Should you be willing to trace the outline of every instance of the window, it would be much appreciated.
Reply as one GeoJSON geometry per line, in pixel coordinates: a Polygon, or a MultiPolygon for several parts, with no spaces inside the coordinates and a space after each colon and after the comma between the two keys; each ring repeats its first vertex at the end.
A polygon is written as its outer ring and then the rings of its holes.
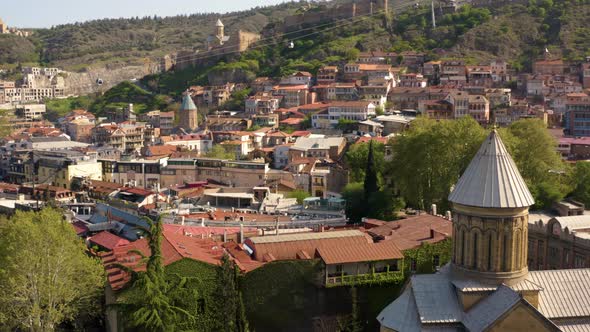
{"type": "Polygon", "coordinates": [[[340,264],[335,266],[336,270],[336,273],[341,274],[343,271],[343,265],[340,264]]]}
{"type": "Polygon", "coordinates": [[[508,269],[507,263],[508,257],[508,235],[504,235],[503,242],[503,252],[502,269],[503,271],[507,271],[508,269]]]}
{"type": "Polygon", "coordinates": [[[577,268],[584,268],[586,264],[585,265],[585,260],[584,256],[576,254],[575,256],[574,263],[574,267],[577,268]]]}
{"type": "Polygon", "coordinates": [[[473,259],[472,264],[473,268],[477,268],[478,258],[478,234],[476,233],[474,233],[473,240],[473,259]]]}
{"type": "Polygon", "coordinates": [[[461,233],[461,246],[460,261],[460,265],[464,265],[465,259],[464,261],[465,245],[465,233],[464,229],[461,233]]]}
{"type": "Polygon", "coordinates": [[[492,234],[489,234],[488,239],[488,248],[487,267],[487,271],[491,271],[492,269],[492,234]]]}
{"type": "Polygon", "coordinates": [[[435,268],[440,266],[440,256],[438,255],[434,255],[433,258],[433,267],[435,267],[435,268]]]}

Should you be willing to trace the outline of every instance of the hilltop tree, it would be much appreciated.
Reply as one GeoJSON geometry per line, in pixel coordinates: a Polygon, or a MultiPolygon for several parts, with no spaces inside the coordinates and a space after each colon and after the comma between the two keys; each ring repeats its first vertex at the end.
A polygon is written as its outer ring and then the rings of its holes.
{"type": "Polygon", "coordinates": [[[60,325],[66,323],[82,330],[85,322],[101,313],[102,292],[105,280],[103,267],[98,260],[87,255],[84,243],[79,239],[71,225],[63,219],[63,215],[59,210],[47,208],[39,212],[17,212],[13,217],[0,221],[0,302],[0,326],[8,330],[51,331],[58,329],[60,325]]]}

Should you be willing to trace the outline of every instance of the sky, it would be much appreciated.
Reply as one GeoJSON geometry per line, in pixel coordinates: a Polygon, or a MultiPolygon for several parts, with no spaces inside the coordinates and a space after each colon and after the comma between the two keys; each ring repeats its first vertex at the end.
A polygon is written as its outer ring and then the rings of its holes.
{"type": "Polygon", "coordinates": [[[23,0],[19,1],[1,0],[0,18],[10,27],[29,28],[39,28],[68,23],[80,22],[93,19],[144,16],[172,16],[180,14],[188,14],[210,12],[224,12],[242,10],[258,6],[270,5],[285,2],[285,0],[23,0]]]}

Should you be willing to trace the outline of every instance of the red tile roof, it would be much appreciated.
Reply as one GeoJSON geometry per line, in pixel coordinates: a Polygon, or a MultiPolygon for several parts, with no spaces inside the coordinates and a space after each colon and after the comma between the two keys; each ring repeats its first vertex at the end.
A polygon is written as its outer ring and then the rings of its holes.
{"type": "Polygon", "coordinates": [[[120,191],[130,193],[142,196],[148,196],[155,193],[152,191],[140,188],[134,187],[130,187],[132,188],[125,188],[120,191]]]}
{"type": "Polygon", "coordinates": [[[90,242],[106,249],[111,250],[117,247],[129,244],[130,242],[127,240],[111,233],[107,231],[103,231],[98,233],[90,238],[89,241],[90,242]]]}
{"type": "Polygon", "coordinates": [[[176,146],[170,145],[153,145],[155,146],[151,146],[147,147],[146,155],[157,156],[168,156],[177,151],[177,150],[176,146]]]}
{"type": "MultiPolygon", "coordinates": [[[[215,265],[219,264],[224,251],[220,243],[207,239],[201,239],[173,233],[174,232],[163,231],[163,238],[161,246],[164,265],[167,266],[184,258],[187,258],[215,265]]],[[[108,281],[114,290],[118,290],[124,287],[131,279],[131,275],[115,265],[122,264],[136,271],[145,271],[145,264],[141,260],[141,256],[132,251],[138,251],[149,257],[151,253],[147,239],[141,239],[127,245],[115,247],[111,252],[101,254],[101,259],[106,270],[108,281]]]]}
{"type": "Polygon", "coordinates": [[[396,245],[394,241],[384,241],[377,243],[367,243],[351,246],[321,246],[317,251],[322,260],[327,264],[336,264],[360,262],[368,262],[389,260],[396,259],[401,259],[404,257],[401,251],[396,245]]]}
{"type": "Polygon", "coordinates": [[[379,143],[387,144],[388,142],[388,138],[386,137],[363,137],[365,136],[361,137],[354,143],[356,144],[367,143],[370,141],[375,141],[379,143]]]}
{"type": "Polygon", "coordinates": [[[369,229],[367,232],[374,237],[389,241],[393,241],[400,250],[405,250],[418,247],[424,243],[435,243],[451,237],[452,231],[452,222],[444,218],[428,214],[424,214],[395,221],[387,222],[380,226],[369,229]]]}
{"type": "Polygon", "coordinates": [[[88,230],[87,224],[81,221],[76,221],[71,224],[74,229],[75,230],[77,235],[80,235],[87,232],[88,230]]]}

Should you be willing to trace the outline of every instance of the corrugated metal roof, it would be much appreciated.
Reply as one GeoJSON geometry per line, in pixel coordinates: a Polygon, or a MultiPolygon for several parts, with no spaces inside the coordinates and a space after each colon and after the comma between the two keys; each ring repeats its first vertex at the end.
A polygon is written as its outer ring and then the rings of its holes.
{"type": "Polygon", "coordinates": [[[590,269],[568,269],[566,270],[555,270],[531,271],[527,279],[544,288],[539,294],[539,311],[549,318],[590,317],[590,269]]]}
{"type": "Polygon", "coordinates": [[[590,318],[579,318],[575,319],[570,319],[562,321],[556,321],[555,323],[561,331],[566,332],[586,332],[590,331],[590,318]]]}
{"type": "Polygon", "coordinates": [[[446,275],[440,274],[432,275],[416,275],[411,278],[411,283],[419,316],[422,323],[453,323],[461,321],[462,311],[459,306],[455,292],[452,285],[446,275]]]}
{"type": "Polygon", "coordinates": [[[577,216],[572,216],[554,217],[560,224],[562,229],[568,228],[570,231],[580,229],[585,229],[590,228],[590,215],[575,215],[577,216]]]}
{"type": "Polygon", "coordinates": [[[484,331],[500,318],[505,313],[518,303],[521,299],[520,295],[510,288],[504,285],[500,285],[494,292],[477,303],[465,316],[462,323],[467,327],[469,331],[484,331]]]}
{"type": "Polygon", "coordinates": [[[449,202],[470,206],[488,208],[510,208],[527,207],[534,204],[534,200],[516,166],[499,136],[494,129],[486,139],[449,196],[449,202]]]}
{"type": "Polygon", "coordinates": [[[411,287],[403,292],[396,300],[391,303],[380,312],[377,318],[381,325],[396,331],[418,332],[422,331],[420,322],[417,314],[416,305],[411,287]]]}
{"type": "Polygon", "coordinates": [[[249,240],[256,244],[285,242],[298,241],[313,240],[334,238],[355,237],[365,237],[364,233],[358,230],[344,230],[342,231],[319,232],[313,233],[301,233],[282,235],[273,235],[269,236],[253,237],[249,240]]]}

